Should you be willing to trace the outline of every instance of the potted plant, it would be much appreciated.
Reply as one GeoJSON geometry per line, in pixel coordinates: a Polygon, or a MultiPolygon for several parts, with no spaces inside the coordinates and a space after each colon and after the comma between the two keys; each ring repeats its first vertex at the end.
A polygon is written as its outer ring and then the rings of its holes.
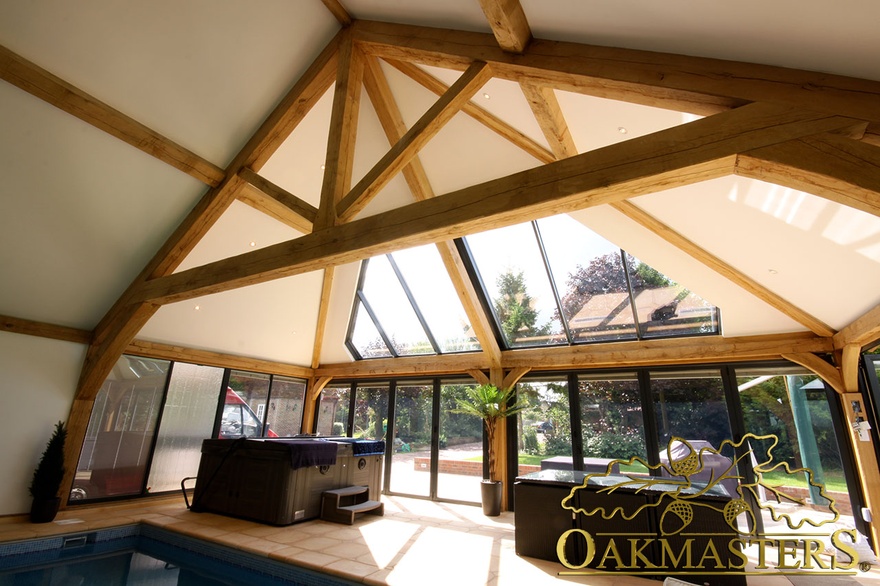
{"type": "Polygon", "coordinates": [[[53,433],[34,472],[33,478],[29,490],[33,498],[30,516],[32,522],[37,523],[51,522],[55,517],[60,505],[59,491],[65,473],[64,460],[64,454],[67,431],[63,422],[59,421],[56,425],[53,433]]]}
{"type": "Polygon", "coordinates": [[[503,486],[497,466],[494,438],[498,422],[504,418],[518,413],[529,406],[524,403],[509,404],[513,394],[513,388],[503,391],[490,384],[485,384],[466,389],[467,399],[457,399],[458,408],[454,412],[473,415],[482,419],[486,432],[488,447],[488,463],[489,479],[482,479],[481,490],[483,511],[486,516],[496,516],[500,514],[503,486]]]}

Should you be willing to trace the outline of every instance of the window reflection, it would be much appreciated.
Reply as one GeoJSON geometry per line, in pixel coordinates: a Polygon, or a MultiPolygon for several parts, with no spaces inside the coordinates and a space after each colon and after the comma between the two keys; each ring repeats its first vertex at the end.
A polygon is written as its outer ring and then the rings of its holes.
{"type": "Polygon", "coordinates": [[[277,375],[272,378],[271,394],[266,417],[266,421],[269,431],[281,437],[288,437],[296,435],[302,432],[301,428],[303,413],[303,407],[306,388],[306,383],[301,380],[277,375]]]}
{"type": "Polygon", "coordinates": [[[97,499],[116,496],[140,494],[145,480],[146,470],[170,362],[122,355],[103,384],[95,400],[81,451],[70,499],[75,501],[97,499]]]}
{"type": "Polygon", "coordinates": [[[346,436],[347,432],[350,397],[350,387],[328,387],[322,391],[318,408],[316,431],[317,435],[332,436],[346,436]]]}
{"type": "Polygon", "coordinates": [[[467,242],[487,293],[503,336],[509,348],[568,343],[560,318],[554,293],[547,276],[547,269],[531,222],[507,227],[469,236],[467,242]]]}
{"type": "Polygon", "coordinates": [[[263,418],[269,390],[270,375],[243,371],[231,371],[220,422],[220,426],[217,437],[227,439],[235,439],[243,437],[261,437],[263,433],[263,418]]]}

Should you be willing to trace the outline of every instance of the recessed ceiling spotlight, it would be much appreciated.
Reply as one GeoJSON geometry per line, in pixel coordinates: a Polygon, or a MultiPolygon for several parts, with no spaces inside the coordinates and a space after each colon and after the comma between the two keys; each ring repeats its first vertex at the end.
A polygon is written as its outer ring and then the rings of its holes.
{"type": "Polygon", "coordinates": [[[618,127],[618,132],[621,134],[627,134],[627,132],[628,132],[626,128],[621,126],[622,127],[618,127]]]}
{"type": "Polygon", "coordinates": [[[484,98],[485,99],[490,99],[491,97],[489,93],[484,93],[482,94],[484,98]]]}
{"type": "Polygon", "coordinates": [[[323,163],[320,168],[322,169],[320,170],[325,170],[325,166],[323,163]]]}
{"type": "Polygon", "coordinates": [[[255,241],[252,241],[249,243],[250,247],[255,247],[256,244],[255,241]]]}
{"type": "Polygon", "coordinates": [[[768,270],[769,274],[774,275],[778,274],[778,271],[775,269],[771,268],[769,269],[768,270]]]}
{"type": "Polygon", "coordinates": [[[200,310],[200,306],[199,305],[195,305],[195,308],[194,306],[195,311],[199,311],[200,310]]]}

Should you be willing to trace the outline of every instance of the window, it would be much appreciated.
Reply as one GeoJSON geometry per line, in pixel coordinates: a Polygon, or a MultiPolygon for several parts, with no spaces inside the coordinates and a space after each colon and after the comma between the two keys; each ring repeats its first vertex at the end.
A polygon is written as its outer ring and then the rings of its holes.
{"type": "MultiPolygon", "coordinates": [[[[813,482],[823,485],[841,513],[847,515],[852,512],[849,489],[835,432],[832,415],[824,385],[819,378],[797,367],[736,368],[736,383],[747,434],[775,436],[776,440],[751,440],[749,446],[753,452],[752,462],[763,462],[771,457],[774,464],[786,462],[792,470],[811,470],[813,482]]],[[[810,502],[821,505],[829,503],[816,486],[811,485],[805,472],[788,473],[781,467],[762,477],[766,485],[777,487],[784,493],[809,497],[810,502]]],[[[774,496],[759,488],[758,495],[762,500],[772,501],[774,496]]],[[[768,516],[764,523],[773,522],[768,516]]]]}
{"type": "Polygon", "coordinates": [[[468,236],[465,240],[481,286],[492,309],[498,330],[506,347],[513,348],[541,345],[569,344],[719,333],[718,309],[653,268],[621,250],[566,214],[468,236]]]}
{"type": "Polygon", "coordinates": [[[163,409],[146,488],[147,492],[160,492],[180,489],[181,478],[196,475],[200,459],[202,441],[211,437],[215,419],[219,394],[222,385],[224,370],[220,368],[180,363],[175,363],[171,373],[168,390],[163,409]]]}
{"type": "Polygon", "coordinates": [[[347,386],[328,386],[322,390],[317,414],[316,431],[317,435],[334,436],[343,436],[347,435],[351,387],[347,386]]]}
{"type": "Polygon", "coordinates": [[[363,384],[357,386],[355,396],[355,405],[354,428],[352,434],[354,438],[377,440],[384,440],[387,426],[388,402],[389,390],[387,384],[363,384]]]}
{"type": "Polygon", "coordinates": [[[346,341],[347,346],[356,358],[371,358],[448,353],[480,350],[479,344],[436,247],[431,244],[369,259],[363,263],[346,341]]]}
{"type": "Polygon", "coordinates": [[[265,374],[242,371],[230,371],[228,386],[225,392],[225,400],[221,416],[220,426],[217,437],[227,439],[263,437],[263,413],[269,390],[270,376],[265,374]]]}
{"type": "Polygon", "coordinates": [[[533,469],[522,466],[573,470],[573,453],[574,443],[572,434],[568,376],[549,376],[520,382],[516,389],[518,402],[526,403],[529,407],[517,415],[517,423],[519,430],[519,440],[518,445],[520,472],[527,472],[533,469]]]}
{"type": "Polygon", "coordinates": [[[302,426],[303,409],[306,386],[305,381],[275,374],[272,379],[267,413],[266,417],[267,435],[275,434],[280,437],[290,437],[302,433],[302,426]]]}
{"type": "MultiPolygon", "coordinates": [[[[609,375],[579,375],[578,380],[579,404],[584,456],[588,458],[615,459],[628,459],[634,456],[639,456],[647,461],[647,456],[644,432],[644,424],[639,383],[636,373],[624,373],[609,375]]],[[[643,472],[648,471],[642,467],[643,472]]]]}
{"type": "Polygon", "coordinates": [[[84,442],[81,451],[70,499],[74,501],[140,494],[143,488],[170,364],[166,361],[124,355],[118,361],[99,391],[93,406],[84,442]]]}

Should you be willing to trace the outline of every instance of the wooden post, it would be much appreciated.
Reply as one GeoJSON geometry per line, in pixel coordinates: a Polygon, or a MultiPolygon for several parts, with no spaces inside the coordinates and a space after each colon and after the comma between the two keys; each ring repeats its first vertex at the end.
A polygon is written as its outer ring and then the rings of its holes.
{"type": "MultiPolygon", "coordinates": [[[[865,404],[862,395],[858,393],[840,393],[839,396],[847,423],[848,433],[857,467],[857,474],[862,492],[865,501],[864,505],[874,513],[880,513],[880,482],[880,471],[870,432],[866,429],[860,432],[857,423],[866,420],[865,404]]],[[[880,544],[880,532],[876,523],[868,522],[869,533],[875,546],[875,553],[880,544]]],[[[861,511],[852,511],[855,516],[861,515],[861,511]]]]}

